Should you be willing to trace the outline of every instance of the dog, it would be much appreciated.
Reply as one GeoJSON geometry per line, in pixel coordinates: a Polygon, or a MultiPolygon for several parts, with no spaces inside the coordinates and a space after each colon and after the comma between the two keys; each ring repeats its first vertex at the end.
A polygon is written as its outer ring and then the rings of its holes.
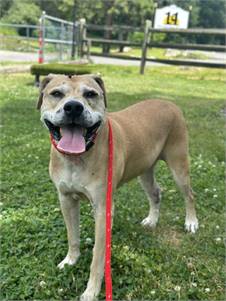
{"type": "MultiPolygon", "coordinates": [[[[164,160],[173,174],[174,180],[184,195],[186,207],[185,229],[194,234],[198,228],[198,221],[196,215],[194,200],[190,183],[188,153],[188,136],[184,118],[179,108],[174,103],[158,100],[150,100],[142,101],[119,112],[107,113],[107,99],[103,79],[97,75],[81,75],[77,76],[55,75],[50,74],[42,82],[40,86],[40,94],[37,107],[41,112],[41,120],[50,132],[52,143],[49,170],[50,176],[58,192],[61,208],[67,230],[68,244],[68,252],[65,258],[58,266],[61,270],[65,265],[74,265],[80,256],[79,245],[79,204],[81,199],[88,199],[93,206],[95,221],[95,241],[89,279],[87,287],[79,300],[86,301],[94,300],[99,294],[104,273],[105,243],[105,200],[107,185],[108,139],[108,120],[111,124],[113,133],[114,152],[113,163],[113,192],[122,184],[138,176],[145,191],[150,204],[150,209],[148,215],[142,222],[143,226],[152,228],[156,226],[159,216],[161,193],[160,188],[154,177],[154,168],[158,160],[164,160]]],[[[112,217],[114,211],[112,205],[112,217]]]]}

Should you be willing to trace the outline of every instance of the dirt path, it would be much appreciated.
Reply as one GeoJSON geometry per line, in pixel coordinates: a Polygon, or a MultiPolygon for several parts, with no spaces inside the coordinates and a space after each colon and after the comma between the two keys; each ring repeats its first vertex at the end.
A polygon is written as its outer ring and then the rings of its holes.
{"type": "MultiPolygon", "coordinates": [[[[23,72],[29,71],[31,64],[38,62],[38,53],[23,52],[5,51],[0,50],[0,73],[23,72]],[[1,67],[1,62],[8,62],[12,62],[12,64],[6,66],[2,65],[1,67]],[[26,64],[13,64],[14,61],[16,63],[23,62],[26,64]]],[[[140,61],[131,60],[127,60],[115,58],[111,58],[95,56],[92,56],[91,58],[94,64],[103,64],[127,66],[140,66],[140,61]]],[[[215,63],[222,61],[226,61],[226,57],[225,53],[209,52],[204,52],[209,55],[209,62],[215,63]]],[[[46,54],[45,59],[46,62],[49,62],[57,58],[57,54],[46,54]]],[[[162,66],[163,64],[152,62],[147,62],[146,65],[149,66],[162,66]]],[[[163,66],[169,66],[168,64],[163,66]]]]}
{"type": "MultiPolygon", "coordinates": [[[[13,62],[38,62],[38,53],[24,52],[6,51],[0,50],[0,62],[4,62],[8,61],[13,62]]],[[[47,54],[46,59],[49,60],[55,58],[55,55],[53,54],[47,54]]]]}
{"type": "MultiPolygon", "coordinates": [[[[5,51],[0,50],[0,62],[8,62],[6,61],[15,62],[29,62],[33,63],[38,62],[38,54],[36,53],[23,52],[5,51]]],[[[130,66],[128,65],[135,66],[139,66],[141,61],[127,60],[113,58],[109,58],[93,56],[91,58],[94,63],[99,64],[121,65],[125,65],[130,66]]],[[[47,60],[45,61],[50,61],[55,58],[56,58],[56,54],[47,54],[45,58],[47,60]]],[[[157,66],[158,65],[163,65],[161,64],[152,62],[148,62],[147,65],[153,65],[157,66]]]]}

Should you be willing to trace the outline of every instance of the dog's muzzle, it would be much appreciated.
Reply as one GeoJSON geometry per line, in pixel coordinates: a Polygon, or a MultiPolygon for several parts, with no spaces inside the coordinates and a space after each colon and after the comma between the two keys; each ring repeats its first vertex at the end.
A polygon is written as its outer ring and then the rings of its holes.
{"type": "Polygon", "coordinates": [[[97,132],[101,124],[101,121],[96,122],[95,124],[90,127],[85,127],[75,123],[65,124],[58,126],[54,125],[53,123],[46,119],[44,121],[50,131],[51,139],[54,140],[54,144],[59,151],[66,154],[80,154],[88,151],[93,144],[97,134],[97,132]]]}

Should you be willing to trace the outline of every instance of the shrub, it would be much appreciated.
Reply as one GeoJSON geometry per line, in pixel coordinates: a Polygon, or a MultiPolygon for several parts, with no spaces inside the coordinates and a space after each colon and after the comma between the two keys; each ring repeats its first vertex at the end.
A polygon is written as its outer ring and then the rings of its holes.
{"type": "Polygon", "coordinates": [[[49,64],[35,64],[31,66],[31,74],[36,75],[47,75],[51,73],[58,74],[74,75],[77,74],[77,75],[81,74],[85,74],[95,72],[96,66],[94,65],[82,64],[84,65],[69,64],[51,63],[49,64]]]}
{"type": "Polygon", "coordinates": [[[14,28],[5,27],[1,27],[0,30],[0,35],[8,36],[12,35],[10,36],[17,36],[18,34],[17,35],[17,30],[14,28]]]}

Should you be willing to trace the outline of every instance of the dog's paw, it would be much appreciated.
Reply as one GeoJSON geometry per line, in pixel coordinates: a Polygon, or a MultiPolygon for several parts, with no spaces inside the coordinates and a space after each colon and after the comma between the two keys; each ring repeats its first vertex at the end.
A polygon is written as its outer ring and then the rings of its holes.
{"type": "Polygon", "coordinates": [[[89,291],[85,291],[82,295],[81,294],[80,301],[97,301],[97,298],[94,293],[93,293],[89,291]]]}
{"type": "Polygon", "coordinates": [[[196,218],[192,218],[194,219],[186,219],[185,224],[185,230],[189,232],[194,233],[198,230],[198,219],[196,218]]]}
{"type": "Polygon", "coordinates": [[[67,255],[64,260],[59,263],[57,267],[60,269],[63,269],[65,265],[71,265],[69,266],[75,265],[79,257],[79,255],[67,255]]]}
{"type": "Polygon", "coordinates": [[[157,221],[157,219],[149,217],[145,218],[141,223],[141,225],[148,228],[152,228],[152,229],[156,227],[157,221]]]}

